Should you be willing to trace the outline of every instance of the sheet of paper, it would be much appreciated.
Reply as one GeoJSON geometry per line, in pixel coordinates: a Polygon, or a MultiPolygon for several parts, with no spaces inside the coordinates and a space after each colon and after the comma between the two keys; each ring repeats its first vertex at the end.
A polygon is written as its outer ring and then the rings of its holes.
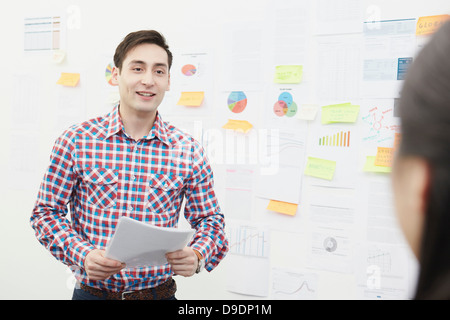
{"type": "Polygon", "coordinates": [[[126,263],[128,267],[163,265],[167,263],[165,256],[166,253],[176,251],[185,247],[191,239],[195,230],[186,230],[171,228],[158,227],[126,217],[121,217],[118,223],[114,234],[107,246],[106,251],[106,257],[126,263]]]}
{"type": "Polygon", "coordinates": [[[394,98],[399,97],[403,81],[408,68],[412,62],[416,53],[416,38],[415,34],[416,24],[416,19],[404,19],[368,22],[364,22],[363,57],[362,73],[363,77],[362,86],[362,96],[366,98],[394,98]]]}
{"type": "Polygon", "coordinates": [[[24,20],[24,52],[29,53],[35,52],[36,53],[47,53],[51,54],[53,50],[62,50],[65,46],[65,20],[62,15],[55,15],[49,14],[45,16],[40,16],[26,17],[24,20]]]}
{"type": "Polygon", "coordinates": [[[363,3],[359,0],[320,0],[316,1],[315,0],[317,17],[317,26],[316,30],[317,34],[333,34],[352,33],[361,32],[361,23],[363,20],[363,3]]]}
{"type": "Polygon", "coordinates": [[[78,85],[80,78],[80,74],[78,73],[61,73],[61,75],[58,81],[57,80],[57,84],[70,87],[75,87],[78,85]]]}
{"type": "Polygon", "coordinates": [[[266,17],[265,21],[266,25],[266,31],[264,32],[265,52],[267,59],[269,65],[299,64],[307,64],[307,53],[310,39],[307,37],[310,27],[309,23],[311,2],[307,0],[286,0],[280,1],[274,0],[270,0],[268,5],[266,17]]]}
{"type": "Polygon", "coordinates": [[[261,198],[299,204],[300,200],[302,181],[302,172],[305,160],[304,155],[306,142],[306,138],[303,133],[288,130],[272,131],[267,137],[261,136],[260,145],[263,148],[260,153],[260,173],[257,184],[257,193],[261,198]]]}
{"type": "Polygon", "coordinates": [[[223,25],[223,38],[221,52],[226,63],[222,63],[222,70],[220,80],[221,82],[220,87],[225,90],[250,90],[248,89],[259,90],[263,77],[263,70],[262,66],[263,58],[263,43],[264,35],[262,23],[258,21],[245,21],[241,22],[233,21],[223,25]]]}
{"type": "Polygon", "coordinates": [[[179,100],[177,104],[177,105],[190,106],[196,107],[200,106],[203,102],[204,98],[204,92],[182,92],[179,100]]]}
{"type": "Polygon", "coordinates": [[[304,173],[311,176],[328,180],[332,180],[333,178],[336,166],[336,161],[334,161],[312,157],[308,157],[308,159],[304,173]]]}
{"type": "Polygon", "coordinates": [[[317,37],[317,43],[316,76],[317,96],[323,101],[347,101],[354,101],[360,98],[361,76],[361,59],[362,37],[360,34],[338,35],[317,37]]]}
{"type": "Polygon", "coordinates": [[[303,71],[303,66],[301,65],[279,65],[281,66],[276,66],[275,70],[274,83],[283,84],[294,84],[299,83],[302,81],[303,71]]]}
{"type": "Polygon", "coordinates": [[[397,245],[392,245],[372,242],[363,245],[359,245],[356,249],[356,271],[357,291],[359,291],[359,295],[362,299],[375,300],[405,300],[411,298],[408,294],[409,285],[408,278],[414,279],[408,269],[408,252],[405,247],[397,245]]]}
{"type": "Polygon", "coordinates": [[[231,166],[225,170],[225,212],[227,212],[227,217],[229,218],[251,220],[253,189],[253,184],[255,169],[251,166],[231,166]]]}
{"type": "Polygon", "coordinates": [[[228,278],[226,282],[226,290],[240,294],[252,296],[264,297],[269,295],[270,259],[252,256],[237,255],[231,254],[227,256],[228,264],[227,275],[228,273],[228,278]]]}

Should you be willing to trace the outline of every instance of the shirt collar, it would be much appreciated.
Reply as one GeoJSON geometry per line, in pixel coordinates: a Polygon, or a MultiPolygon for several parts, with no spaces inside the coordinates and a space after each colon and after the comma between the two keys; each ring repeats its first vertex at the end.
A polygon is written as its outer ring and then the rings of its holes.
{"type": "MultiPolygon", "coordinates": [[[[145,139],[150,140],[156,137],[164,143],[170,146],[170,142],[169,138],[166,123],[162,119],[158,111],[154,123],[154,124],[148,135],[142,138],[145,139]]],[[[115,134],[119,133],[121,131],[126,134],[120,117],[119,110],[119,104],[117,104],[109,115],[109,121],[106,136],[108,138],[115,134]]]]}

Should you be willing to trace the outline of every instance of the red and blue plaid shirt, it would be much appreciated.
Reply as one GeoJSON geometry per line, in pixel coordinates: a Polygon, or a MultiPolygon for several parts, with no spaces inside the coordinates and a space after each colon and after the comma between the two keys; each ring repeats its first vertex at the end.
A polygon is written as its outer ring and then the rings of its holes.
{"type": "Polygon", "coordinates": [[[138,290],[156,286],[166,281],[173,273],[169,265],[134,268],[127,268],[103,281],[89,281],[83,268],[85,257],[92,249],[104,249],[112,236],[119,218],[125,216],[161,227],[176,227],[185,197],[184,216],[196,231],[190,246],[200,252],[205,259],[205,268],[210,271],[223,259],[229,247],[224,230],[224,218],[213,190],[213,175],[204,150],[193,138],[165,122],[157,115],[152,129],[146,137],[136,141],[125,133],[119,114],[119,105],[108,115],[91,120],[66,130],[56,141],[51,154],[50,163],[41,185],[31,219],[31,224],[39,241],[59,260],[73,268],[78,281],[90,286],[113,291],[138,290]],[[70,220],[68,215],[70,205],[70,220]]]}

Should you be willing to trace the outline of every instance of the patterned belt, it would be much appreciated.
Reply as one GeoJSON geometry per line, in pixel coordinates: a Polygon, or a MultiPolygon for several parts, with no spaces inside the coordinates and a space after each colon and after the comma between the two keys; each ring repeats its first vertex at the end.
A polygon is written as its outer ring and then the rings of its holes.
{"type": "Polygon", "coordinates": [[[174,279],[170,278],[169,280],[160,285],[153,288],[143,289],[144,290],[115,292],[103,290],[88,286],[84,284],[80,284],[80,288],[84,291],[89,293],[97,297],[103,298],[107,300],[160,300],[167,299],[175,295],[176,289],[176,284],[174,279]]]}

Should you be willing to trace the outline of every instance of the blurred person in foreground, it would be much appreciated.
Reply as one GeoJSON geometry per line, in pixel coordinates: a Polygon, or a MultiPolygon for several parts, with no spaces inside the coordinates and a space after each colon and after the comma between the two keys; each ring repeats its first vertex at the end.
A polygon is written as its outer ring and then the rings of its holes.
{"type": "Polygon", "coordinates": [[[392,179],[397,218],[408,243],[419,262],[420,270],[414,299],[450,299],[450,103],[450,22],[446,22],[434,35],[418,55],[408,71],[402,91],[399,105],[402,133],[402,140],[395,156],[392,179]]]}

